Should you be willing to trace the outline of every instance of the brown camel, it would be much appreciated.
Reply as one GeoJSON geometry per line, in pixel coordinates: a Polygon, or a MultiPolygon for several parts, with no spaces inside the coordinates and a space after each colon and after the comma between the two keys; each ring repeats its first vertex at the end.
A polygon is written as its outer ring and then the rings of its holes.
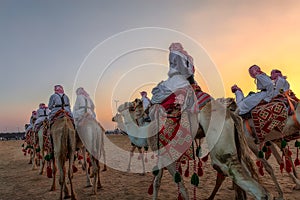
{"type": "Polygon", "coordinates": [[[61,189],[60,192],[60,199],[63,199],[63,189],[65,194],[64,198],[68,198],[71,197],[71,199],[76,199],[76,195],[74,189],[72,180],[73,176],[73,171],[72,166],[74,161],[74,157],[76,142],[74,125],[73,125],[72,121],[65,111],[62,111],[63,117],[56,119],[50,128],[50,132],[53,139],[54,154],[53,165],[53,181],[52,185],[51,190],[55,190],[56,165],[57,161],[57,166],[60,172],[59,184],[61,189]],[[67,159],[69,160],[68,175],[70,185],[71,189],[71,196],[69,193],[66,183],[65,179],[66,173],[65,163],[67,159]]]}

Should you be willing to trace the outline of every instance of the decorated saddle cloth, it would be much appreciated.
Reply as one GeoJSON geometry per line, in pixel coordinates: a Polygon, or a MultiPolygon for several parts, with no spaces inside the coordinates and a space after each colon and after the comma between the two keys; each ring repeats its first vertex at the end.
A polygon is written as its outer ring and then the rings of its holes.
{"type": "Polygon", "coordinates": [[[33,128],[29,129],[26,135],[25,141],[29,146],[34,144],[34,131],[31,129],[33,128]]]}
{"type": "Polygon", "coordinates": [[[53,153],[53,145],[49,129],[49,122],[48,120],[44,120],[41,127],[43,131],[43,139],[44,151],[46,151],[48,155],[53,153]]]}
{"type": "Polygon", "coordinates": [[[158,142],[159,152],[159,156],[161,159],[174,162],[174,161],[183,162],[190,160],[194,158],[193,153],[193,149],[192,145],[193,139],[191,128],[192,124],[190,119],[191,113],[196,113],[197,109],[197,104],[195,96],[193,90],[189,89],[180,89],[170,95],[161,103],[162,109],[160,109],[159,118],[158,120],[159,124],[159,135],[158,142]]]}
{"type": "Polygon", "coordinates": [[[56,120],[61,118],[66,117],[70,119],[72,122],[74,126],[74,120],[70,114],[70,113],[65,110],[61,109],[59,110],[55,113],[55,114],[50,120],[50,128],[56,120]]]}
{"type": "Polygon", "coordinates": [[[251,112],[252,117],[254,126],[258,139],[262,142],[264,141],[266,134],[270,133],[272,130],[276,130],[280,132],[282,132],[283,129],[286,123],[288,115],[288,111],[287,107],[285,103],[280,101],[273,101],[271,102],[257,105],[251,112]]]}
{"type": "Polygon", "coordinates": [[[199,110],[201,110],[203,106],[204,106],[213,99],[208,93],[203,92],[201,88],[197,84],[193,84],[192,87],[195,93],[197,99],[197,103],[199,110]]]}

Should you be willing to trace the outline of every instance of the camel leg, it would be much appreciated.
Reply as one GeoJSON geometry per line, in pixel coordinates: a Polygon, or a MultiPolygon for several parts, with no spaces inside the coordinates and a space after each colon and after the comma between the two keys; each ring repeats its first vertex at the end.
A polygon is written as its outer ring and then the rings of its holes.
{"type": "Polygon", "coordinates": [[[102,187],[100,179],[100,165],[99,161],[95,158],[94,157],[92,158],[93,166],[94,179],[93,186],[93,194],[97,195],[95,194],[97,194],[97,189],[103,188],[102,187]]]}
{"type": "Polygon", "coordinates": [[[55,191],[56,189],[56,183],[55,185],[56,177],[57,168],[55,158],[54,156],[52,161],[53,163],[53,165],[52,168],[53,166],[52,177],[53,175],[52,180],[52,185],[50,191],[55,191]]]}
{"type": "MultiPolygon", "coordinates": [[[[189,200],[189,196],[187,190],[184,185],[183,179],[178,183],[179,185],[179,189],[181,194],[183,198],[184,199],[189,200]]],[[[176,166],[175,162],[171,164],[166,167],[173,178],[175,176],[176,170],[176,166]]]]}
{"type": "MultiPolygon", "coordinates": [[[[268,162],[266,159],[259,159],[261,160],[263,165],[268,173],[271,177],[275,185],[277,191],[279,195],[276,199],[284,199],[283,196],[283,192],[281,188],[275,175],[274,171],[272,167],[268,162]]],[[[259,152],[255,144],[253,143],[249,143],[248,141],[248,144],[252,152],[256,155],[258,155],[259,152]]],[[[273,148],[272,150],[271,148],[272,152],[274,152],[273,148]]],[[[273,144],[272,146],[274,147],[273,144]]],[[[277,150],[276,152],[278,153],[277,150]]],[[[276,157],[275,154],[274,156],[276,157]]]]}
{"type": "Polygon", "coordinates": [[[29,156],[29,160],[28,164],[32,164],[32,151],[30,151],[29,156]]]}
{"type": "MultiPolygon", "coordinates": [[[[60,190],[60,199],[62,200],[63,198],[63,191],[65,192],[65,196],[64,198],[68,198],[71,196],[66,192],[68,192],[67,187],[65,184],[65,176],[66,170],[64,164],[65,160],[64,156],[60,155],[55,156],[58,158],[57,161],[57,166],[59,170],[60,174],[59,180],[60,190]]],[[[56,151],[60,152],[59,149],[56,151]]]]}
{"type": "Polygon", "coordinates": [[[41,156],[42,158],[41,157],[41,162],[40,166],[39,175],[42,175],[43,173],[45,163],[44,154],[44,148],[42,147],[40,151],[41,156]]]}
{"type": "Polygon", "coordinates": [[[141,175],[145,175],[145,170],[144,157],[142,150],[143,149],[138,149],[139,152],[141,157],[142,165],[142,171],[141,175]]]}
{"type": "MultiPolygon", "coordinates": [[[[73,169],[72,165],[74,164],[74,160],[75,145],[74,146],[74,147],[69,147],[70,156],[69,157],[69,165],[68,176],[71,189],[71,198],[72,200],[76,200],[76,195],[74,190],[74,186],[72,181],[73,177],[73,169]]],[[[69,194],[68,192],[66,196],[65,194],[65,199],[68,194],[69,194]]],[[[74,139],[73,141],[75,141],[75,136],[74,139]]],[[[72,143],[71,141],[70,143],[72,143]]],[[[73,143],[75,144],[75,142],[73,143]]]]}
{"type": "Polygon", "coordinates": [[[160,169],[158,173],[155,177],[153,183],[153,200],[159,199],[158,198],[158,192],[161,184],[161,180],[163,175],[163,169],[160,169]]]}
{"type": "Polygon", "coordinates": [[[129,163],[128,164],[127,172],[130,172],[131,160],[134,154],[134,151],[136,147],[134,146],[133,146],[130,151],[129,163]]]}
{"type": "Polygon", "coordinates": [[[36,168],[36,149],[37,148],[33,147],[32,154],[32,170],[35,170],[36,168]]]}
{"type": "MultiPolygon", "coordinates": [[[[102,188],[101,182],[100,179],[100,164],[98,160],[97,159],[98,170],[98,174],[97,172],[98,177],[97,181],[98,179],[97,184],[97,188],[100,188],[98,189],[102,188]]],[[[103,171],[103,170],[102,169],[102,171],[103,171]]]]}
{"type": "Polygon", "coordinates": [[[248,175],[247,171],[246,171],[238,160],[237,156],[233,156],[229,158],[228,157],[226,164],[228,168],[228,174],[236,184],[246,192],[253,195],[256,199],[270,199],[270,196],[268,192],[256,181],[251,177],[248,175]]]}
{"type": "Polygon", "coordinates": [[[93,181],[92,194],[96,195],[97,193],[97,187],[98,171],[99,171],[98,167],[99,167],[97,163],[97,160],[92,156],[91,160],[93,168],[92,173],[93,177],[93,181]]]}
{"type": "Polygon", "coordinates": [[[218,173],[217,171],[217,177],[215,186],[212,193],[211,194],[208,198],[207,200],[213,200],[220,187],[224,181],[226,177],[224,175],[221,171],[220,173],[217,169],[218,173]]]}
{"type": "MultiPolygon", "coordinates": [[[[281,165],[279,164],[283,162],[283,161],[280,155],[274,145],[271,145],[270,147],[275,158],[278,164],[281,165]]],[[[296,185],[295,185],[293,189],[296,190],[300,190],[300,180],[295,176],[293,172],[288,173],[289,175],[292,179],[296,185]]],[[[286,152],[285,154],[287,156],[288,156],[286,152]]]]}
{"type": "Polygon", "coordinates": [[[86,187],[92,187],[93,185],[90,178],[89,174],[88,170],[89,172],[89,167],[87,167],[87,163],[86,152],[86,148],[84,147],[82,148],[83,160],[83,165],[85,169],[84,169],[86,173],[86,187]]]}
{"type": "MultiPolygon", "coordinates": [[[[102,171],[107,171],[106,160],[106,155],[104,147],[104,143],[102,143],[101,147],[102,151],[103,159],[104,163],[104,167],[102,171]]],[[[103,141],[103,139],[101,140],[103,141]]]]}

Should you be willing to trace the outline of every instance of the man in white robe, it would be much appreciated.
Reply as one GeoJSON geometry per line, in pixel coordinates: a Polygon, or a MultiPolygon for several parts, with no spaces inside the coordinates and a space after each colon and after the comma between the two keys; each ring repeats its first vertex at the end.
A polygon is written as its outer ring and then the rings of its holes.
{"type": "Polygon", "coordinates": [[[274,96],[274,87],[271,78],[261,71],[260,67],[256,65],[254,65],[249,68],[249,72],[250,76],[256,80],[257,89],[261,91],[254,93],[254,92],[245,97],[241,89],[236,85],[232,86],[231,90],[236,96],[236,100],[238,107],[239,111],[239,115],[243,115],[249,112],[257,105],[263,100],[269,103],[274,96]]]}

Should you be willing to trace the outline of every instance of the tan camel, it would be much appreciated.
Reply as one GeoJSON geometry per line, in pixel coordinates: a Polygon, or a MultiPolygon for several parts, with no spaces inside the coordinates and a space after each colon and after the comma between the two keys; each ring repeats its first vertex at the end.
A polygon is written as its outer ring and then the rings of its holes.
{"type": "MultiPolygon", "coordinates": [[[[271,146],[270,146],[272,153],[279,165],[283,162],[282,157],[281,157],[273,143],[281,149],[281,140],[284,138],[289,138],[290,135],[294,138],[300,137],[300,132],[299,134],[300,126],[299,127],[300,119],[300,104],[296,108],[293,116],[289,116],[284,127],[282,132],[273,129],[270,133],[265,136],[265,141],[271,141],[271,146]]],[[[278,182],[273,169],[271,165],[267,161],[264,157],[261,160],[267,172],[270,174],[279,194],[278,199],[283,199],[283,193],[281,188],[278,182]]],[[[248,145],[253,152],[254,152],[257,157],[259,153],[259,145],[255,144],[255,140],[250,132],[247,127],[246,121],[244,121],[243,126],[245,132],[248,145]]],[[[298,190],[300,189],[300,181],[298,177],[290,155],[289,155],[287,151],[283,151],[284,155],[289,159],[292,165],[293,169],[291,172],[287,172],[294,182],[296,184],[293,189],[298,190]]],[[[232,111],[236,112],[237,108],[237,104],[233,98],[225,98],[220,100],[232,111]]],[[[251,131],[255,131],[252,119],[248,120],[251,130],[251,131]]]]}
{"type": "Polygon", "coordinates": [[[64,191],[64,198],[68,198],[71,197],[71,199],[76,199],[76,196],[72,180],[73,176],[73,171],[72,167],[74,160],[75,147],[76,145],[75,130],[73,124],[71,120],[67,115],[66,111],[62,111],[63,117],[56,119],[50,128],[50,132],[53,139],[54,152],[53,167],[53,181],[51,189],[52,191],[55,190],[56,165],[56,161],[60,174],[59,182],[60,186],[60,199],[63,199],[63,189],[64,191]],[[69,160],[68,175],[70,185],[71,189],[71,196],[69,193],[66,183],[65,179],[66,173],[65,163],[67,159],[69,160]]]}
{"type": "MultiPolygon", "coordinates": [[[[85,148],[86,148],[90,155],[93,168],[92,174],[91,175],[94,179],[92,186],[93,186],[92,191],[93,195],[97,193],[97,188],[101,188],[100,177],[100,166],[99,161],[102,155],[104,157],[104,161],[105,163],[104,137],[105,131],[103,127],[90,115],[87,113],[78,121],[77,126],[77,132],[81,142],[84,147],[85,148]]],[[[88,183],[90,183],[89,178],[91,177],[87,177],[88,179],[88,183]]],[[[85,150],[83,150],[83,153],[85,157],[85,150]]],[[[106,168],[106,165],[103,166],[106,168]]],[[[86,169],[87,171],[87,166],[86,169]]]]}
{"type": "MultiPolygon", "coordinates": [[[[213,100],[206,104],[194,118],[192,115],[189,116],[192,136],[193,139],[197,133],[198,123],[203,129],[205,134],[206,144],[210,151],[211,162],[214,168],[223,174],[230,177],[237,185],[249,194],[255,197],[255,199],[270,199],[270,195],[263,186],[262,186],[253,178],[249,172],[255,173],[253,170],[254,168],[251,162],[245,141],[241,140],[244,136],[240,132],[239,134],[234,122],[235,119],[232,118],[230,113],[225,106],[216,101],[213,100]],[[243,157],[243,162],[248,165],[242,165],[239,159],[239,155],[243,157]]],[[[129,109],[131,103],[126,103],[121,105],[120,105],[118,110],[124,118],[126,128],[129,129],[137,134],[143,135],[147,134],[150,147],[155,151],[158,149],[157,144],[157,139],[158,128],[157,124],[162,122],[158,122],[159,115],[164,113],[159,113],[155,107],[159,107],[159,105],[155,105],[151,108],[154,110],[152,121],[149,125],[142,127],[138,127],[132,120],[129,109]]],[[[176,170],[176,165],[174,161],[168,165],[158,168],[158,172],[154,180],[154,184],[153,199],[157,199],[159,189],[164,167],[168,169],[169,173],[174,177],[176,170]]],[[[189,196],[182,179],[179,183],[180,192],[184,200],[185,199],[189,199],[189,196]]]]}
{"type": "Polygon", "coordinates": [[[50,140],[50,136],[49,138],[48,135],[45,135],[43,134],[48,132],[49,122],[48,124],[48,119],[44,120],[46,121],[43,121],[41,126],[38,131],[37,136],[38,134],[38,139],[39,155],[40,155],[39,159],[41,160],[40,165],[40,167],[39,174],[42,175],[44,170],[44,166],[46,161],[45,160],[45,153],[50,154],[50,148],[52,147],[45,146],[45,145],[49,144],[45,142],[46,139],[50,140]]]}

